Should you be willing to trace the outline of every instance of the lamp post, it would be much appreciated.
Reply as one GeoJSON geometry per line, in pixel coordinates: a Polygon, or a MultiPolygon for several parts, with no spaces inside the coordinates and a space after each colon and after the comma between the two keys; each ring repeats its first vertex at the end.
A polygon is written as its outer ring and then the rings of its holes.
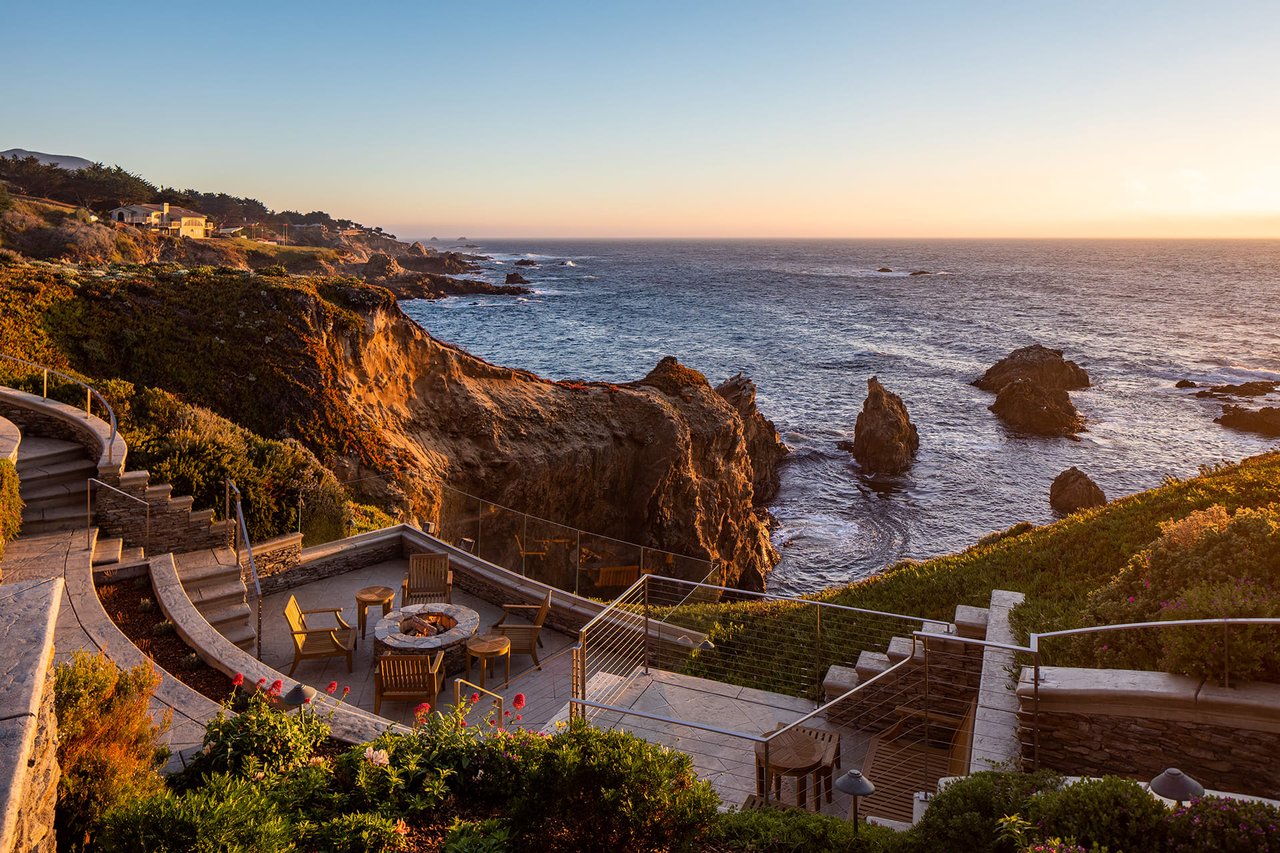
{"type": "Polygon", "coordinates": [[[316,694],[316,690],[311,687],[297,682],[289,691],[280,697],[280,701],[284,704],[290,707],[301,707],[313,700],[316,694]]]}
{"type": "Polygon", "coordinates": [[[837,790],[853,796],[850,814],[856,834],[858,832],[859,816],[859,798],[872,795],[876,791],[874,784],[858,770],[854,769],[836,779],[834,785],[837,790]]]}
{"type": "Polygon", "coordinates": [[[1177,768],[1168,768],[1149,783],[1149,790],[1161,797],[1175,801],[1179,808],[1184,801],[1202,796],[1205,791],[1204,786],[1177,768]]]}

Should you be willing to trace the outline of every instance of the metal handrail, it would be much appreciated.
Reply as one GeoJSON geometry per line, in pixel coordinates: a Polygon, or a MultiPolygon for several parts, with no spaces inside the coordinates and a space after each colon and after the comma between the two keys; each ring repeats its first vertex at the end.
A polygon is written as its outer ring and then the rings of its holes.
{"type": "Polygon", "coordinates": [[[461,702],[462,686],[467,685],[476,694],[482,693],[493,698],[496,709],[497,728],[504,728],[503,714],[504,708],[504,697],[483,687],[461,678],[457,678],[454,683],[454,706],[459,707],[461,702]]]}
{"type": "Polygon", "coordinates": [[[672,718],[650,712],[636,710],[597,702],[583,698],[569,698],[569,704],[609,711],[696,729],[726,736],[739,738],[757,743],[765,743],[771,738],[761,735],[754,735],[692,721],[672,718]]]}
{"type": "Polygon", "coordinates": [[[135,502],[143,505],[145,509],[145,521],[143,547],[145,552],[150,546],[150,503],[118,488],[91,476],[87,481],[86,495],[87,501],[86,536],[86,550],[91,546],[90,531],[92,527],[92,488],[94,484],[104,487],[135,502]]]}
{"type": "MultiPolygon", "coordinates": [[[[256,646],[256,656],[260,661],[262,657],[261,645],[262,641],[262,597],[259,577],[252,551],[243,514],[241,500],[242,494],[233,480],[226,478],[226,484],[229,493],[234,492],[235,497],[234,501],[238,531],[244,542],[248,559],[248,566],[253,582],[257,626],[255,634],[256,646]]],[[[243,581],[244,567],[241,563],[241,572],[243,581]]]]}
{"type": "Polygon", "coordinates": [[[42,398],[48,400],[48,379],[50,372],[80,386],[86,390],[86,414],[91,414],[91,401],[95,396],[108,414],[111,429],[107,449],[109,462],[113,462],[114,443],[118,430],[117,420],[114,411],[110,405],[100,393],[82,381],[70,375],[50,367],[1,353],[0,359],[15,362],[42,371],[42,398]]]}
{"type": "Polygon", "coordinates": [[[1237,624],[1245,625],[1250,624],[1280,625],[1280,617],[1222,617],[1185,620],[1172,620],[1093,626],[1039,633],[1029,634],[1030,651],[1038,651],[1039,640],[1044,638],[1093,633],[1099,633],[1116,630],[1126,630],[1180,626],[1232,625],[1237,624]]]}
{"type": "Polygon", "coordinates": [[[647,578],[685,584],[710,589],[732,592],[735,597],[752,596],[773,601],[784,601],[869,615],[882,616],[924,623],[941,621],[915,615],[901,614],[842,605],[813,598],[807,598],[736,589],[658,575],[646,575],[647,578]]]}

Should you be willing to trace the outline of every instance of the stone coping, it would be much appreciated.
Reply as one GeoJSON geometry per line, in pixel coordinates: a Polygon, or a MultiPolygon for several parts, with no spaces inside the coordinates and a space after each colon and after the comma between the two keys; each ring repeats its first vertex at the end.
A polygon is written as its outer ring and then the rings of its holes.
{"type": "MultiPolygon", "coordinates": [[[[286,693],[301,683],[272,668],[238,647],[212,627],[192,603],[178,575],[172,554],[165,554],[150,561],[150,574],[157,601],[166,617],[174,624],[176,632],[206,663],[231,677],[242,673],[246,684],[253,685],[263,678],[267,684],[280,680],[286,693]]],[[[346,743],[357,744],[371,740],[389,729],[407,732],[408,728],[320,693],[312,702],[313,709],[322,715],[333,711],[329,724],[333,738],[346,743]]],[[[220,706],[211,702],[215,713],[220,706]]]]}
{"type": "Polygon", "coordinates": [[[53,663],[55,630],[65,582],[56,577],[21,581],[0,585],[0,852],[13,849],[31,761],[39,725],[39,713],[49,670],[53,663]]]}
{"type": "MultiPolygon", "coordinates": [[[[261,556],[266,556],[282,550],[286,550],[293,547],[300,547],[303,539],[303,534],[296,532],[276,536],[261,542],[253,543],[252,547],[255,560],[261,556]]],[[[247,562],[247,553],[241,552],[242,562],[247,562]]]]}
{"type": "Polygon", "coordinates": [[[0,417],[0,460],[6,459],[16,464],[18,456],[18,449],[21,439],[21,434],[18,427],[4,417],[0,417]]]}
{"type": "Polygon", "coordinates": [[[375,641],[390,650],[408,653],[428,653],[463,643],[477,633],[480,620],[479,614],[470,608],[459,605],[440,603],[425,603],[406,606],[391,612],[379,619],[374,629],[375,641]],[[413,636],[402,633],[399,627],[402,619],[423,613],[443,615],[455,621],[455,626],[441,633],[429,636],[413,636]]]}
{"type": "MultiPolygon", "coordinates": [[[[1018,730],[1019,699],[1012,688],[1010,671],[1014,662],[1014,651],[993,646],[983,647],[983,664],[975,713],[970,760],[970,772],[985,770],[995,765],[1016,763],[1021,755],[1022,748],[1018,730]]],[[[986,615],[986,641],[1016,646],[1017,639],[1010,623],[1010,612],[1026,598],[1022,593],[993,589],[986,615]]]]}
{"type": "Polygon", "coordinates": [[[77,434],[86,439],[86,447],[97,447],[99,457],[97,463],[99,475],[106,475],[116,480],[123,473],[127,454],[127,446],[118,429],[113,441],[110,425],[99,418],[80,409],[57,401],[0,385],[0,404],[37,412],[61,421],[73,428],[77,434]]]}
{"type": "MultiPolygon", "coordinates": [[[[1188,677],[1161,672],[1088,668],[1042,667],[1038,693],[1040,712],[1150,718],[1222,726],[1246,730],[1280,733],[1280,685],[1251,681],[1226,689],[1188,677]]],[[[1033,667],[1023,667],[1017,691],[1018,697],[1028,707],[1036,695],[1033,667]]]]}

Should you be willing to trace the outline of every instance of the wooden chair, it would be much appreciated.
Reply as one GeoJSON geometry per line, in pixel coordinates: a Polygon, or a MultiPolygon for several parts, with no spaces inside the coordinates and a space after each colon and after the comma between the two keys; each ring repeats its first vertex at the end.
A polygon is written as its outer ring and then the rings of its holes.
{"type": "Polygon", "coordinates": [[[538,605],[503,604],[504,615],[492,626],[492,631],[507,637],[511,642],[511,654],[530,654],[536,667],[541,670],[537,649],[541,645],[540,632],[550,609],[552,592],[548,591],[542,603],[538,605]],[[532,620],[528,623],[507,623],[508,618],[514,615],[522,615],[532,620]]]}
{"type": "Polygon", "coordinates": [[[434,708],[445,677],[442,667],[445,652],[439,651],[434,656],[422,655],[384,655],[378,660],[374,678],[375,694],[375,714],[379,714],[382,700],[429,702],[434,708]]]}
{"type": "Polygon", "coordinates": [[[291,595],[283,612],[289,625],[294,647],[294,660],[288,674],[292,676],[301,660],[334,657],[345,657],[349,674],[353,669],[352,657],[356,642],[356,629],[343,620],[341,608],[324,608],[301,610],[295,597],[291,595]],[[331,628],[313,627],[308,624],[307,615],[333,613],[338,625],[331,628]]]}
{"type": "Polygon", "coordinates": [[[947,775],[967,775],[976,707],[974,701],[964,717],[903,707],[895,709],[900,718],[888,729],[872,737],[862,773],[875,782],[877,792],[866,800],[865,814],[892,820],[912,822],[914,792],[936,790],[938,780],[947,775]]]}
{"type": "Polygon", "coordinates": [[[414,604],[433,603],[451,603],[452,574],[448,554],[419,553],[410,556],[408,574],[402,584],[401,607],[414,604]]]}
{"type": "Polygon", "coordinates": [[[796,730],[817,741],[823,748],[823,754],[818,767],[814,773],[812,794],[815,810],[820,810],[820,787],[824,789],[827,804],[833,802],[833,787],[834,771],[840,767],[841,762],[839,733],[832,731],[804,726],[797,726],[796,730]]]}
{"type": "Polygon", "coordinates": [[[544,544],[542,550],[534,550],[525,546],[519,534],[515,534],[515,539],[518,552],[522,558],[535,557],[546,557],[548,553],[544,544]]]}
{"type": "Polygon", "coordinates": [[[639,565],[616,565],[614,566],[603,566],[599,568],[596,583],[598,588],[626,588],[639,579],[641,573],[639,565]]]}

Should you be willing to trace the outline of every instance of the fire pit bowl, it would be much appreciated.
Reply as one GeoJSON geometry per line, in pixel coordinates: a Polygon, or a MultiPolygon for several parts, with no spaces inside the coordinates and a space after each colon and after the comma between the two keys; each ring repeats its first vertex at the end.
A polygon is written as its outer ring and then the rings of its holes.
{"type": "Polygon", "coordinates": [[[476,634],[479,626],[479,615],[476,611],[457,605],[438,603],[408,605],[381,618],[374,627],[376,655],[391,654],[422,654],[431,655],[441,650],[445,652],[444,668],[448,674],[460,672],[465,668],[465,645],[467,640],[476,634]]]}

